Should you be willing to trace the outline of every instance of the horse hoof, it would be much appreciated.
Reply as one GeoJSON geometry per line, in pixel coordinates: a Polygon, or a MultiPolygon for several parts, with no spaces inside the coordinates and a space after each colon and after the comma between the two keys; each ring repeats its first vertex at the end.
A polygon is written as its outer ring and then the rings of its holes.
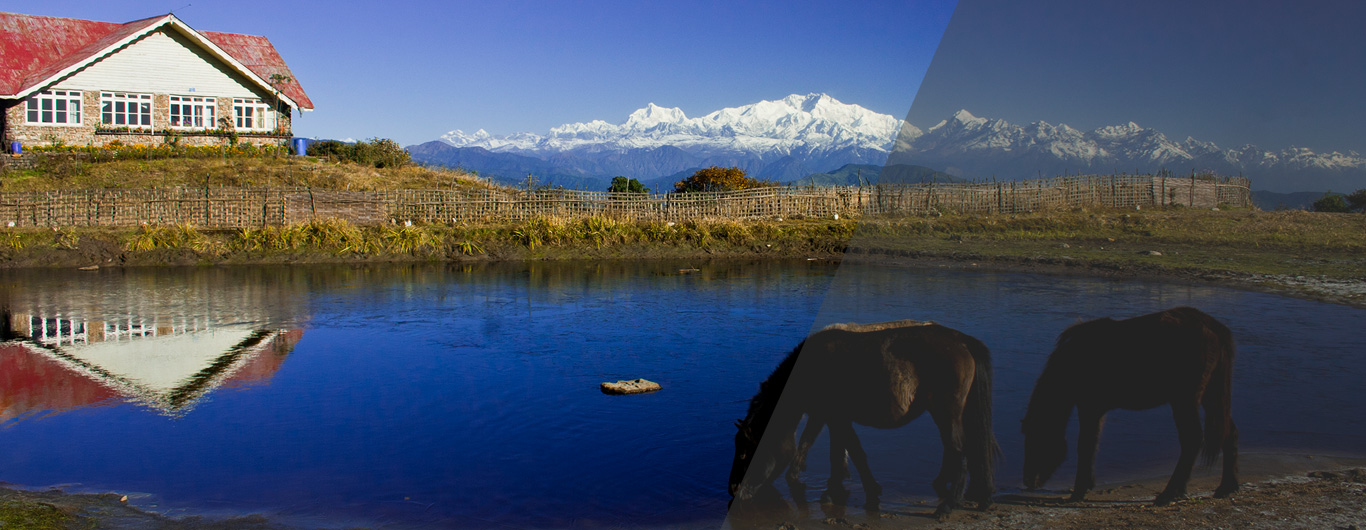
{"type": "Polygon", "coordinates": [[[850,493],[846,490],[828,490],[820,496],[820,503],[830,505],[844,505],[848,499],[850,493]]]}
{"type": "Polygon", "coordinates": [[[1161,494],[1154,501],[1154,506],[1165,506],[1177,501],[1183,500],[1187,498],[1185,494],[1177,494],[1173,495],[1161,494]]]}
{"type": "Polygon", "coordinates": [[[990,506],[994,491],[974,490],[970,489],[967,493],[965,497],[966,500],[978,503],[982,505],[990,506]]]}
{"type": "Polygon", "coordinates": [[[942,503],[936,510],[934,514],[935,519],[940,522],[944,522],[948,519],[952,512],[953,508],[942,503]]]}
{"type": "Polygon", "coordinates": [[[1216,498],[1227,498],[1240,489],[1236,486],[1228,488],[1221,487],[1215,491],[1214,496],[1216,498]]]}
{"type": "Polygon", "coordinates": [[[1074,493],[1065,500],[1070,503],[1075,502],[1083,502],[1085,499],[1086,492],[1079,493],[1074,493]]]}

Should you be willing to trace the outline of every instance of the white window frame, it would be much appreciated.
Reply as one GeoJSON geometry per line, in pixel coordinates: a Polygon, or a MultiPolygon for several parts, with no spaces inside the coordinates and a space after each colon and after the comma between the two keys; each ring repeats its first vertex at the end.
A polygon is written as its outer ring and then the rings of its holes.
{"type": "Polygon", "coordinates": [[[44,90],[33,95],[26,99],[25,112],[25,124],[31,125],[75,127],[83,125],[82,118],[83,92],[76,90],[44,90]]]}
{"type": "Polygon", "coordinates": [[[273,131],[276,127],[276,115],[268,103],[263,102],[259,99],[245,98],[233,98],[233,116],[236,129],[254,131],[273,131]]]}
{"type": "Polygon", "coordinates": [[[101,92],[101,124],[107,126],[136,128],[152,128],[152,107],[153,99],[151,94],[101,92]]]}
{"type": "Polygon", "coordinates": [[[217,97],[187,96],[171,95],[170,100],[170,128],[184,130],[202,130],[213,129],[217,127],[217,97]]]}

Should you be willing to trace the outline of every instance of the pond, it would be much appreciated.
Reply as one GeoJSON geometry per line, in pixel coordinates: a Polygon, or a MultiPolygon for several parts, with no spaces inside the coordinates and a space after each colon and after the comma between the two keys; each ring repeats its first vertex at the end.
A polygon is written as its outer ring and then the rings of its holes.
{"type": "MultiPolygon", "coordinates": [[[[32,338],[0,344],[0,480],[25,486],[128,493],[136,505],[173,515],[260,512],[301,526],[442,527],[718,526],[725,517],[734,421],[773,367],[813,328],[837,321],[932,320],[976,336],[992,348],[996,371],[995,424],[1006,457],[996,477],[1003,490],[1019,486],[1019,421],[1031,387],[1058,333],[1079,319],[1131,316],[1178,305],[1198,306],[1231,326],[1239,343],[1233,404],[1244,450],[1356,455],[1366,444],[1366,425],[1341,419],[1366,417],[1358,386],[1366,371],[1357,338],[1366,312],[1347,307],[1214,287],[1036,275],[982,273],[801,261],[797,262],[641,263],[583,262],[480,265],[252,267],[0,272],[0,302],[10,306],[10,332],[32,338]],[[598,383],[638,377],[660,382],[663,391],[635,396],[604,396],[598,383]]],[[[1169,412],[1113,412],[1107,425],[1097,472],[1102,481],[1170,473],[1177,449],[1169,412]]],[[[858,429],[879,479],[896,503],[932,496],[929,481],[938,468],[939,447],[932,423],[924,417],[897,431],[858,429]]],[[[823,481],[822,458],[812,459],[810,484],[823,481]]],[[[1072,472],[1064,467],[1049,487],[1067,488],[1072,472]]]]}

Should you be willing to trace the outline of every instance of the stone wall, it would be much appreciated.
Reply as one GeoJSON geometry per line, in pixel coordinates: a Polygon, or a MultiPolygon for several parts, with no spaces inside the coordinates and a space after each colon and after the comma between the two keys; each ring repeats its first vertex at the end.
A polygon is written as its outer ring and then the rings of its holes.
{"type": "MultiPolygon", "coordinates": [[[[26,124],[25,107],[23,100],[3,109],[4,114],[1,152],[9,152],[11,142],[18,141],[24,146],[44,146],[58,144],[77,146],[104,146],[116,141],[125,145],[161,145],[173,138],[182,145],[199,146],[228,145],[230,141],[228,136],[219,132],[172,130],[169,138],[166,133],[170,124],[170,94],[153,94],[152,129],[120,131],[100,130],[101,110],[99,91],[84,91],[82,98],[82,124],[77,126],[39,125],[26,124]]],[[[257,132],[238,132],[238,142],[259,145],[280,145],[289,141],[289,134],[281,135],[257,132]]],[[[232,97],[219,97],[217,103],[218,117],[231,119],[234,115],[232,97]]],[[[284,131],[291,131],[291,117],[286,113],[280,113],[279,121],[284,131]]]]}

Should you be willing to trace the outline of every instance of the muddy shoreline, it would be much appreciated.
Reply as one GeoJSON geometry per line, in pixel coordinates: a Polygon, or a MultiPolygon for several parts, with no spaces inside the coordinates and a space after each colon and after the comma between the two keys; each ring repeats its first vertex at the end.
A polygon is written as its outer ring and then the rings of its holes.
{"type": "MultiPolygon", "coordinates": [[[[862,529],[866,528],[972,530],[1006,528],[1017,529],[1170,528],[1315,528],[1336,529],[1361,528],[1366,519],[1366,459],[1275,453],[1250,453],[1240,458],[1242,489],[1227,500],[1210,497],[1219,480],[1217,467],[1198,467],[1190,485],[1190,498],[1165,506],[1153,506],[1152,500],[1165,484],[1166,475],[1101,485],[1080,502],[1066,502],[1067,490],[1022,491],[1002,487],[987,512],[969,508],[957,511],[943,521],[933,518],[934,499],[908,499],[884,504],[880,513],[872,514],[851,507],[842,512],[836,507],[809,505],[809,515],[802,517],[793,510],[787,516],[752,522],[759,528],[862,529]]],[[[1065,487],[1071,477],[1056,477],[1049,485],[1065,487]]]]}
{"type": "Polygon", "coordinates": [[[966,254],[941,254],[925,252],[887,253],[877,250],[853,249],[842,259],[846,261],[915,268],[925,268],[1004,273],[1021,273],[1156,281],[1192,285],[1211,285],[1266,293],[1366,309],[1366,279],[1332,279],[1324,277],[1283,275],[1245,274],[1214,270],[1168,268],[1158,265],[1136,266],[1047,257],[1023,258],[966,254]]]}
{"type": "MultiPolygon", "coordinates": [[[[1190,484],[1190,498],[1165,506],[1152,506],[1152,500],[1165,483],[1165,475],[1101,485],[1082,502],[1066,502],[1066,489],[1026,492],[1003,486],[986,512],[969,507],[955,512],[944,521],[933,518],[934,499],[885,498],[880,513],[871,514],[858,507],[858,492],[846,508],[809,503],[803,515],[785,498],[780,509],[769,505],[762,514],[732,514],[728,520],[732,528],[845,530],[883,528],[966,530],[1001,529],[1182,528],[1295,528],[1358,529],[1366,525],[1366,459],[1279,453],[1250,453],[1242,457],[1242,489],[1227,500],[1210,497],[1218,481],[1218,467],[1198,468],[1190,484]]],[[[0,507],[21,506],[37,514],[60,517],[61,524],[35,528],[70,528],[199,530],[286,530],[295,528],[267,514],[248,514],[226,517],[192,515],[173,517],[129,505],[128,496],[120,493],[66,493],[59,489],[24,489],[0,483],[0,507]]],[[[683,526],[691,528],[713,528],[718,524],[701,521],[683,526]]],[[[1063,487],[1070,477],[1060,477],[1049,484],[1063,487]]]]}

